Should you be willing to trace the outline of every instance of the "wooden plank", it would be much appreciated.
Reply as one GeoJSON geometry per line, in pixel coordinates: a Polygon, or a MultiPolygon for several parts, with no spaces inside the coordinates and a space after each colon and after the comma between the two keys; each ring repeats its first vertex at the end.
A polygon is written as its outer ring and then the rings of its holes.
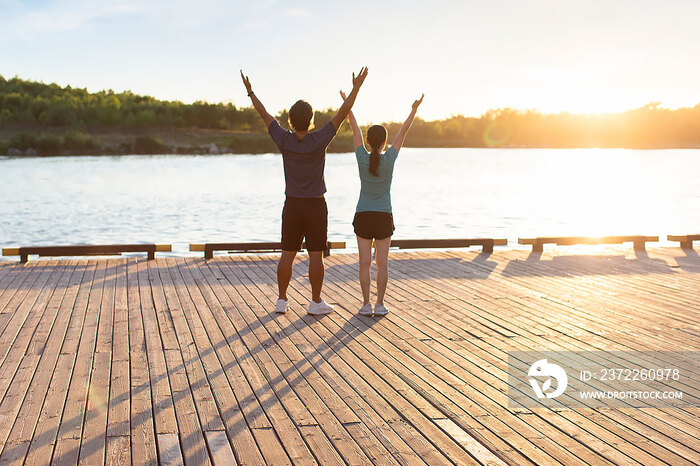
{"type": "Polygon", "coordinates": [[[130,453],[130,436],[110,436],[107,440],[107,445],[105,465],[108,466],[119,466],[131,464],[130,453]]]}
{"type": "Polygon", "coordinates": [[[462,239],[391,239],[391,247],[398,247],[399,249],[440,248],[461,248],[473,246],[482,246],[485,252],[493,252],[493,245],[507,245],[507,239],[481,238],[466,238],[462,239]]]}
{"type": "Polygon", "coordinates": [[[148,254],[149,259],[153,259],[156,251],[171,251],[173,246],[166,244],[159,245],[153,244],[112,244],[108,245],[73,245],[51,246],[25,246],[17,248],[7,248],[3,249],[3,255],[10,256],[20,255],[20,262],[27,262],[29,255],[50,256],[73,256],[96,255],[118,255],[124,252],[144,252],[148,254]]]}
{"type": "Polygon", "coordinates": [[[543,245],[553,243],[559,245],[589,245],[612,244],[617,244],[627,242],[633,242],[635,250],[644,250],[646,242],[657,242],[660,238],[657,236],[627,235],[629,236],[581,237],[547,237],[525,238],[518,238],[518,244],[528,245],[532,245],[533,252],[542,252],[543,245]]]}
{"type": "Polygon", "coordinates": [[[112,329],[112,356],[109,392],[109,399],[107,433],[107,462],[123,459],[131,461],[131,446],[129,438],[131,428],[130,423],[130,366],[129,355],[130,351],[129,340],[129,309],[127,299],[127,292],[126,261],[119,260],[115,271],[114,310],[112,329]],[[127,440],[123,440],[125,436],[127,440]]]}
{"type": "Polygon", "coordinates": [[[184,462],[177,433],[158,433],[157,438],[159,455],[158,458],[160,465],[177,466],[184,466],[184,462]]]}
{"type": "Polygon", "coordinates": [[[700,234],[694,234],[690,235],[668,235],[667,238],[668,241],[675,241],[680,242],[681,248],[688,249],[693,249],[693,241],[700,241],[700,234]]]}
{"type": "Polygon", "coordinates": [[[225,466],[236,464],[236,460],[227,437],[225,431],[221,430],[215,431],[206,431],[205,433],[209,450],[211,455],[214,466],[220,465],[225,466]]]}
{"type": "Polygon", "coordinates": [[[117,263],[113,260],[107,260],[104,281],[104,285],[101,297],[97,335],[94,351],[94,357],[81,442],[79,464],[96,464],[105,463],[107,443],[107,418],[109,407],[110,387],[112,360],[112,342],[114,315],[114,305],[117,263]]]}
{"type": "Polygon", "coordinates": [[[668,235],[667,238],[670,241],[686,241],[690,240],[693,241],[700,240],[700,234],[689,234],[687,235],[668,235]]]}
{"type": "MultiPolygon", "coordinates": [[[[220,251],[224,250],[230,253],[243,252],[277,252],[282,251],[282,244],[279,242],[245,242],[241,243],[216,243],[190,244],[190,251],[203,251],[205,259],[212,259],[214,251],[220,251]]],[[[329,240],[325,254],[328,255],[331,249],[343,249],[347,246],[345,242],[330,242],[329,240]]],[[[304,250],[307,246],[303,241],[300,251],[304,250]]]]}
{"type": "MultiPolygon", "coordinates": [[[[277,251],[281,250],[282,246],[281,242],[235,242],[231,243],[196,243],[190,244],[190,251],[204,251],[208,249],[213,251],[220,250],[245,251],[263,251],[268,250],[273,251],[277,251]]],[[[345,242],[333,242],[329,241],[327,244],[330,249],[343,249],[347,246],[345,242]]],[[[305,242],[303,242],[301,250],[305,249],[305,242]]]]}
{"type": "Polygon", "coordinates": [[[137,270],[137,261],[129,262],[126,270],[127,278],[127,294],[129,338],[130,351],[129,356],[131,384],[130,389],[130,435],[131,457],[133,464],[157,464],[155,429],[153,416],[150,380],[145,337],[141,312],[141,301],[139,289],[137,270]]]}

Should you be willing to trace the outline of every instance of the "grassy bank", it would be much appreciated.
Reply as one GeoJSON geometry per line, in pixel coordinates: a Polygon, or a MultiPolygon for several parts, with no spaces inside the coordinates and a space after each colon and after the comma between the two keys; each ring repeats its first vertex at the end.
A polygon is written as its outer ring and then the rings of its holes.
{"type": "MultiPolygon", "coordinates": [[[[173,131],[156,131],[110,132],[90,133],[78,131],[0,131],[0,155],[32,155],[47,156],[76,155],[164,154],[188,154],[239,153],[252,154],[278,152],[277,148],[266,133],[254,133],[226,130],[192,128],[173,131]]],[[[353,150],[351,136],[347,134],[339,134],[329,148],[329,152],[349,152],[353,150]]]]}
{"type": "MultiPolygon", "coordinates": [[[[265,132],[264,124],[252,107],[238,107],[230,103],[223,103],[164,101],[127,92],[116,93],[110,90],[91,93],[86,90],[0,76],[0,154],[39,155],[197,153],[264,153],[278,151],[265,132]]],[[[405,142],[406,147],[456,147],[615,148],[648,149],[700,147],[700,106],[670,110],[652,103],[636,109],[611,114],[542,114],[536,111],[505,108],[489,111],[478,117],[456,115],[440,120],[427,121],[417,118],[405,142]]],[[[330,148],[331,151],[352,151],[350,127],[344,123],[330,148]]],[[[320,128],[337,112],[334,108],[315,111],[316,128],[320,128]]],[[[383,122],[392,139],[402,122],[383,122]]],[[[285,125],[288,113],[284,109],[275,116],[285,125]]]]}

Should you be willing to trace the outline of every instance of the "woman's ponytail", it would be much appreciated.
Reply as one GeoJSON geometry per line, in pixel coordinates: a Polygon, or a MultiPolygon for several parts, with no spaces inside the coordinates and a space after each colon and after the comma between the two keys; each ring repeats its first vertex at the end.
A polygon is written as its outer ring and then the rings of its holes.
{"type": "Polygon", "coordinates": [[[375,176],[379,176],[378,169],[380,162],[380,154],[386,143],[387,137],[387,131],[382,125],[373,125],[368,129],[367,136],[367,141],[371,149],[369,165],[369,173],[375,176]]]}
{"type": "Polygon", "coordinates": [[[371,150],[369,164],[369,173],[375,176],[379,176],[378,171],[379,164],[380,160],[380,149],[372,147],[371,150]]]}

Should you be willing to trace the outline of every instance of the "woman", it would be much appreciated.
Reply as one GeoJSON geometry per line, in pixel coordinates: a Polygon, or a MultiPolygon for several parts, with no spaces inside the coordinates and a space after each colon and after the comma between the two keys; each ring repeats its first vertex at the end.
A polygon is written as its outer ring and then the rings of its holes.
{"type": "MultiPolygon", "coordinates": [[[[413,103],[411,112],[394,139],[390,148],[383,153],[387,140],[387,130],[381,125],[372,125],[367,132],[367,143],[371,150],[368,154],[363,144],[362,134],[352,111],[348,115],[352,131],[361,184],[361,189],[353,224],[357,237],[359,253],[359,279],[363,296],[363,305],[359,310],[360,315],[385,315],[389,312],[384,303],[384,297],[388,279],[388,253],[394,228],[390,195],[394,164],[415,117],[417,109],[423,100],[423,95],[413,103]],[[372,245],[373,239],[375,246],[375,258],[377,270],[377,295],[374,311],[370,303],[370,274],[372,245]]],[[[341,90],[341,97],[345,100],[345,95],[341,90]]]]}

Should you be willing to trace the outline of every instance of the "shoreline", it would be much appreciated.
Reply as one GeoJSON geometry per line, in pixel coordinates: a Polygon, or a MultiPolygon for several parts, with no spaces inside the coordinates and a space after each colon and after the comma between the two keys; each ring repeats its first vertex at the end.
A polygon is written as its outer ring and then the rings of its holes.
{"type": "MultiPolygon", "coordinates": [[[[147,152],[127,151],[95,151],[91,152],[79,151],[62,151],[58,153],[43,154],[31,148],[25,151],[10,151],[0,152],[0,159],[56,158],[61,157],[110,157],[151,156],[161,157],[168,156],[219,156],[280,154],[276,147],[257,150],[239,150],[228,148],[220,148],[214,150],[189,150],[189,148],[175,148],[169,151],[151,151],[147,152]]],[[[602,147],[598,146],[584,147],[560,147],[538,146],[464,146],[420,146],[404,145],[403,147],[409,149],[435,149],[440,150],[449,149],[522,150],[622,150],[638,151],[700,150],[700,146],[690,147],[681,146],[673,147],[602,147]]],[[[353,147],[331,148],[327,154],[334,154],[353,153],[353,147]]]]}
{"type": "MultiPolygon", "coordinates": [[[[256,154],[279,153],[278,149],[266,133],[192,128],[185,130],[167,130],[151,132],[138,131],[130,132],[90,132],[51,130],[0,130],[0,156],[17,157],[96,156],[135,155],[197,155],[256,154]]],[[[681,144],[675,145],[606,145],[593,143],[586,145],[554,145],[536,144],[528,145],[506,144],[473,144],[461,139],[409,138],[403,147],[435,149],[590,149],[666,150],[671,149],[700,149],[700,145],[681,144]]],[[[354,150],[352,136],[344,125],[329,147],[328,153],[348,153],[354,150]]]]}

